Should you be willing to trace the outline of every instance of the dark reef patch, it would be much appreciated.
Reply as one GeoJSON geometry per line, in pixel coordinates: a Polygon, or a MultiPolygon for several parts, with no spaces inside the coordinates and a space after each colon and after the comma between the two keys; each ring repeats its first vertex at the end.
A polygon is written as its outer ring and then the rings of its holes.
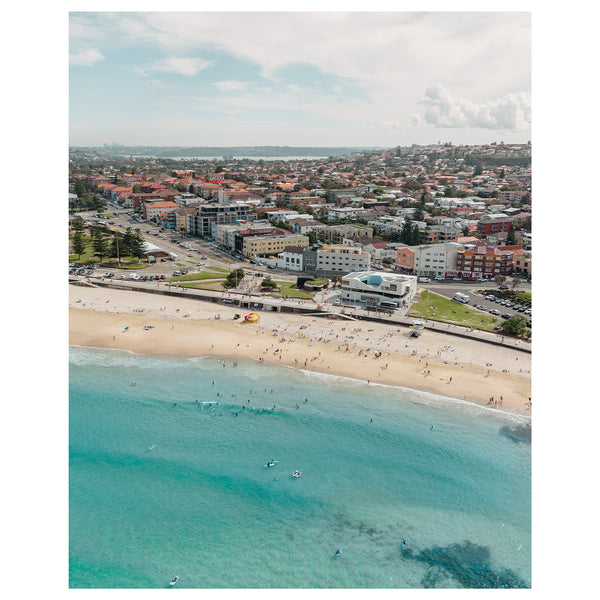
{"type": "Polygon", "coordinates": [[[527,584],[512,571],[505,569],[497,571],[490,566],[490,552],[489,548],[475,544],[467,540],[461,544],[455,544],[445,547],[433,547],[415,553],[410,549],[405,549],[402,556],[406,559],[415,560],[429,565],[430,569],[421,581],[424,588],[435,588],[444,580],[450,578],[458,585],[454,587],[473,588],[528,588],[527,584]]]}
{"type": "Polygon", "coordinates": [[[500,430],[500,434],[517,443],[523,442],[526,443],[531,443],[531,425],[530,424],[518,426],[513,427],[507,426],[503,426],[500,430]]]}

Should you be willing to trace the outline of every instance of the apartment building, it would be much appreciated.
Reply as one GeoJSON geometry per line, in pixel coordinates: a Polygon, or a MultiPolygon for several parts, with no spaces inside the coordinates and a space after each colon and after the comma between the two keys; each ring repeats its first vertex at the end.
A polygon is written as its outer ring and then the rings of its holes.
{"type": "Polygon", "coordinates": [[[331,244],[342,244],[344,239],[351,239],[368,238],[372,239],[373,235],[373,228],[351,224],[343,224],[330,226],[322,225],[318,226],[313,229],[318,239],[331,244]]]}
{"type": "Polygon", "coordinates": [[[258,256],[275,255],[283,251],[286,247],[291,246],[307,247],[310,239],[306,236],[288,233],[289,234],[269,235],[262,236],[258,235],[247,236],[243,238],[242,254],[247,257],[253,259],[258,256]]]}
{"type": "Polygon", "coordinates": [[[418,276],[440,276],[444,277],[456,275],[458,250],[463,249],[463,245],[453,242],[447,242],[438,244],[398,247],[396,255],[396,270],[402,273],[410,274],[418,276]]]}
{"type": "Polygon", "coordinates": [[[178,204],[172,201],[145,201],[142,206],[143,214],[143,219],[150,220],[156,217],[160,214],[165,213],[165,214],[172,213],[181,207],[178,204]]]}
{"type": "Polygon", "coordinates": [[[513,219],[505,214],[500,213],[498,214],[488,214],[481,217],[477,225],[477,233],[478,237],[482,238],[495,233],[502,232],[508,232],[513,221],[513,219]]]}
{"type": "Polygon", "coordinates": [[[211,228],[212,224],[233,224],[239,221],[254,221],[256,217],[256,213],[247,205],[227,204],[200,204],[195,214],[187,216],[188,222],[188,230],[191,235],[196,235],[202,237],[209,237],[211,234],[211,228]]]}
{"type": "Polygon", "coordinates": [[[371,263],[371,255],[360,248],[344,245],[324,245],[316,250],[316,263],[315,267],[317,272],[324,275],[334,275],[356,271],[369,270],[371,263]]]}
{"type": "Polygon", "coordinates": [[[466,246],[457,252],[457,269],[463,278],[489,277],[493,278],[496,275],[511,275],[513,268],[513,252],[508,250],[500,250],[495,247],[483,245],[477,246],[466,246]]]}

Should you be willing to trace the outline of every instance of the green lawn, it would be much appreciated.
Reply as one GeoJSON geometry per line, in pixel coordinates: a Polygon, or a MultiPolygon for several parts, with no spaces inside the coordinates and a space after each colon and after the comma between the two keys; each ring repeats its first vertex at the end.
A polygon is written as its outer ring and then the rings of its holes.
{"type": "Polygon", "coordinates": [[[209,266],[208,265],[207,270],[211,270],[220,273],[228,274],[230,271],[227,269],[225,269],[213,266],[209,266]]]}
{"type": "Polygon", "coordinates": [[[495,326],[500,324],[503,320],[499,317],[495,317],[486,312],[474,308],[467,305],[461,304],[450,299],[431,292],[422,291],[421,296],[421,300],[412,306],[409,310],[407,314],[412,317],[427,318],[443,322],[478,328],[484,330],[493,331],[495,326]]]}
{"type": "Polygon", "coordinates": [[[180,287],[209,290],[226,291],[222,284],[226,279],[209,279],[211,280],[197,281],[187,281],[180,284],[180,287]]]}
{"type": "Polygon", "coordinates": [[[296,288],[294,282],[280,281],[274,281],[275,284],[280,288],[278,292],[274,292],[270,295],[285,297],[312,298],[314,297],[314,294],[308,293],[303,291],[296,288]]]}
{"type": "Polygon", "coordinates": [[[219,273],[200,272],[198,273],[192,273],[185,275],[178,276],[167,278],[167,281],[175,282],[180,281],[188,282],[193,281],[198,281],[210,279],[223,279],[223,274],[219,273]]]}

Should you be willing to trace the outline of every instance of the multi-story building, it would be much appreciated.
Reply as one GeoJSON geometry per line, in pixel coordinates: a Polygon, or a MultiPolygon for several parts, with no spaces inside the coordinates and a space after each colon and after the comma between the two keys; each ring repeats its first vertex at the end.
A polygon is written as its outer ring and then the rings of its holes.
{"type": "Polygon", "coordinates": [[[180,208],[178,204],[172,201],[145,201],[142,206],[143,212],[143,218],[146,220],[150,220],[163,213],[167,214],[175,211],[180,208]]]}
{"type": "Polygon", "coordinates": [[[469,245],[458,251],[457,258],[457,269],[463,278],[479,278],[481,277],[492,278],[497,275],[511,275],[513,268],[513,252],[508,250],[499,250],[498,248],[484,245],[475,246],[469,245]]]}
{"type": "Polygon", "coordinates": [[[298,246],[289,246],[285,248],[283,252],[279,253],[277,263],[277,267],[280,268],[302,272],[304,268],[303,263],[303,254],[306,247],[298,246]]]}
{"type": "Polygon", "coordinates": [[[247,257],[253,259],[259,256],[275,255],[281,253],[287,246],[294,246],[307,247],[310,239],[306,236],[287,233],[289,234],[269,235],[260,236],[260,235],[247,236],[243,238],[242,254],[247,257]]]}
{"type": "Polygon", "coordinates": [[[396,270],[402,273],[410,274],[418,276],[439,276],[443,277],[454,276],[457,274],[457,261],[458,251],[463,249],[463,245],[453,242],[446,242],[444,243],[428,245],[398,247],[396,257],[396,270]]]}
{"type": "Polygon", "coordinates": [[[332,207],[327,210],[327,219],[330,221],[338,221],[344,219],[355,219],[360,216],[364,212],[364,208],[360,207],[332,207]]]}
{"type": "Polygon", "coordinates": [[[526,277],[530,280],[532,273],[532,257],[531,253],[525,253],[520,256],[514,256],[514,263],[513,274],[522,276],[526,277]]]}
{"type": "Polygon", "coordinates": [[[413,276],[374,271],[351,272],[342,278],[342,287],[341,302],[346,305],[359,306],[367,308],[390,310],[407,307],[416,292],[417,286],[417,278],[413,276]]]}
{"type": "Polygon", "coordinates": [[[343,243],[344,239],[373,238],[373,228],[351,224],[343,224],[331,226],[321,225],[314,228],[313,230],[319,240],[323,240],[325,243],[338,244],[343,243]]]}
{"type": "Polygon", "coordinates": [[[200,204],[195,214],[187,216],[188,222],[188,232],[192,235],[196,235],[202,237],[207,237],[211,235],[211,226],[213,223],[218,224],[233,224],[239,221],[255,221],[256,214],[248,205],[226,204],[200,204]]]}
{"type": "Polygon", "coordinates": [[[513,219],[505,214],[500,213],[498,214],[488,214],[481,217],[477,225],[477,233],[478,237],[482,238],[494,233],[503,232],[509,232],[513,219]]]}
{"type": "Polygon", "coordinates": [[[324,275],[336,275],[356,271],[369,270],[371,263],[371,255],[360,248],[344,245],[324,245],[316,250],[316,262],[315,266],[317,273],[324,275]]]}

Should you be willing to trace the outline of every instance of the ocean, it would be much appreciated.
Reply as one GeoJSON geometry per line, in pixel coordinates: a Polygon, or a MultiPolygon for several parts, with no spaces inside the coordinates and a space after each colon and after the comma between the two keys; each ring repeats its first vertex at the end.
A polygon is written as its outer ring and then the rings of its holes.
{"type": "Polygon", "coordinates": [[[531,430],[529,418],[415,391],[245,361],[220,360],[213,357],[162,357],[137,355],[122,351],[71,347],[69,354],[69,583],[71,588],[166,588],[177,574],[177,588],[531,588],[531,430]]]}

